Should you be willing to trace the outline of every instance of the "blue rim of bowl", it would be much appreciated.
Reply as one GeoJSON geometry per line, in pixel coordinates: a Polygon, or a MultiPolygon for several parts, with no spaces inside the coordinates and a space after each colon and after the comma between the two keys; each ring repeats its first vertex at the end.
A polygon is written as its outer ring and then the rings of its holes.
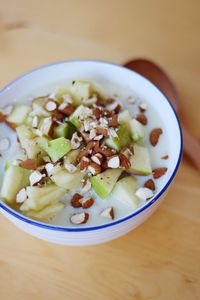
{"type": "Polygon", "coordinates": [[[124,69],[128,72],[135,73],[140,77],[147,81],[157,89],[164,97],[170,106],[176,118],[179,130],[180,136],[180,150],[178,160],[173,172],[168,181],[158,194],[155,195],[153,199],[136,211],[129,215],[114,222],[101,225],[82,228],[67,227],[52,225],[47,224],[35,221],[24,216],[10,208],[0,200],[0,208],[1,208],[11,215],[24,222],[37,227],[54,231],[69,232],[85,232],[103,229],[109,227],[114,226],[130,219],[134,217],[142,212],[148,208],[155,202],[159,199],[161,195],[165,193],[168,188],[173,180],[178,170],[179,166],[181,162],[183,149],[183,140],[181,127],[179,119],[175,110],[173,106],[169,100],[163,92],[149,80],[145,77],[136,72],[117,64],[105,61],[97,60],[63,60],[65,61],[54,62],[56,63],[47,64],[37,68],[35,68],[28,72],[18,77],[7,85],[2,89],[0,90],[0,94],[11,86],[12,84],[21,79],[38,70],[56,65],[67,63],[79,62],[103,63],[108,65],[112,65],[124,69]]]}

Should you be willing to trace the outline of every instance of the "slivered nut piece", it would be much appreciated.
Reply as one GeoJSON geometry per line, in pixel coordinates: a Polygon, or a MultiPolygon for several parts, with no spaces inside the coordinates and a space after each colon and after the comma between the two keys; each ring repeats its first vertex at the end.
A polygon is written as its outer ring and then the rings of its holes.
{"type": "Polygon", "coordinates": [[[48,163],[45,165],[45,169],[46,171],[48,176],[51,177],[49,176],[53,175],[54,165],[52,163],[48,163]]]}
{"type": "Polygon", "coordinates": [[[45,108],[46,110],[51,112],[52,111],[56,110],[57,106],[56,102],[54,100],[50,100],[46,103],[45,108]]]}
{"type": "Polygon", "coordinates": [[[71,203],[72,207],[77,208],[79,208],[83,205],[80,203],[80,199],[84,198],[83,197],[83,196],[77,193],[75,193],[72,198],[71,201],[71,203]]]}
{"type": "Polygon", "coordinates": [[[96,133],[102,135],[107,138],[109,137],[109,134],[108,129],[101,127],[97,127],[96,129],[96,133]]]}
{"type": "Polygon", "coordinates": [[[59,111],[63,112],[61,113],[68,117],[69,116],[74,112],[74,108],[72,104],[66,104],[68,105],[63,108],[65,109],[59,109],[59,111]]]}
{"type": "Polygon", "coordinates": [[[156,146],[158,143],[160,136],[163,132],[161,128],[156,128],[152,130],[150,134],[150,141],[152,146],[156,146]]]}
{"type": "Polygon", "coordinates": [[[120,166],[123,168],[128,169],[131,165],[130,161],[128,161],[130,160],[126,157],[127,156],[121,153],[119,154],[120,162],[120,166]]]}
{"type": "Polygon", "coordinates": [[[83,213],[75,214],[71,216],[70,220],[72,224],[76,225],[83,224],[87,223],[87,222],[89,218],[89,214],[84,212],[83,213]]]}
{"type": "Polygon", "coordinates": [[[94,138],[95,136],[96,138],[96,129],[91,129],[90,133],[89,134],[89,138],[90,140],[94,138]]]}
{"type": "Polygon", "coordinates": [[[114,211],[113,207],[109,207],[105,209],[100,213],[101,216],[109,219],[114,219],[114,211]]]}
{"type": "Polygon", "coordinates": [[[91,160],[95,163],[99,165],[101,165],[101,164],[103,160],[103,156],[99,153],[94,154],[96,155],[91,156],[91,160]]]}
{"type": "Polygon", "coordinates": [[[142,113],[146,111],[147,109],[147,104],[145,103],[141,103],[139,106],[139,108],[142,113]]]}
{"type": "Polygon", "coordinates": [[[32,186],[38,184],[36,183],[40,183],[40,182],[43,178],[44,176],[45,178],[45,174],[41,174],[39,171],[35,171],[30,175],[29,179],[31,187],[32,186]]]}
{"type": "Polygon", "coordinates": [[[0,139],[0,151],[5,151],[9,149],[10,145],[10,140],[7,138],[4,138],[0,139]]]}
{"type": "Polygon", "coordinates": [[[18,193],[16,197],[16,202],[19,203],[23,203],[26,199],[27,201],[28,195],[27,197],[26,189],[24,188],[22,189],[21,189],[18,193]]]}
{"type": "Polygon", "coordinates": [[[80,163],[79,167],[82,172],[83,169],[84,171],[86,167],[87,168],[90,162],[89,158],[88,158],[84,156],[80,159],[80,163]]]}
{"type": "Polygon", "coordinates": [[[103,135],[99,135],[95,137],[94,138],[95,141],[100,140],[103,138],[103,135]]]}
{"type": "Polygon", "coordinates": [[[92,175],[96,175],[100,173],[101,173],[101,167],[97,164],[93,162],[90,162],[87,169],[88,169],[88,170],[92,175]]]}
{"type": "Polygon", "coordinates": [[[108,167],[111,168],[119,168],[120,164],[120,160],[118,155],[116,155],[112,156],[110,159],[109,157],[108,163],[108,167]]]}
{"type": "Polygon", "coordinates": [[[109,117],[108,126],[111,127],[117,127],[119,123],[118,122],[118,115],[114,114],[116,115],[113,115],[110,119],[109,117]]]}
{"type": "Polygon", "coordinates": [[[142,200],[148,200],[153,197],[154,194],[153,193],[151,189],[144,187],[139,188],[136,192],[135,195],[142,200]]]}
{"type": "Polygon", "coordinates": [[[161,159],[166,160],[169,158],[169,155],[165,154],[167,155],[162,156],[161,159]]]}
{"type": "Polygon", "coordinates": [[[20,165],[21,167],[27,169],[32,170],[36,170],[37,168],[37,164],[35,159],[28,159],[26,160],[21,162],[20,165]]]}
{"type": "Polygon", "coordinates": [[[82,193],[84,193],[88,192],[91,188],[91,182],[88,180],[84,180],[82,186],[82,191],[81,189],[82,193]]]}
{"type": "Polygon", "coordinates": [[[152,171],[154,179],[157,179],[164,175],[167,171],[167,168],[166,167],[163,167],[155,169],[152,171]]]}
{"type": "Polygon", "coordinates": [[[91,196],[90,198],[84,199],[81,204],[83,205],[81,206],[85,209],[87,209],[91,207],[94,203],[94,200],[91,196]]]}
{"type": "Polygon", "coordinates": [[[78,149],[80,146],[80,142],[82,141],[82,137],[79,137],[77,133],[78,132],[75,132],[72,137],[71,142],[71,148],[74,149],[78,149]]]}
{"type": "Polygon", "coordinates": [[[147,125],[148,121],[146,116],[142,113],[140,114],[138,114],[136,118],[137,122],[138,121],[143,125],[147,125]]]}
{"type": "Polygon", "coordinates": [[[145,187],[153,191],[156,189],[154,181],[151,179],[147,180],[144,184],[144,188],[145,187]]]}

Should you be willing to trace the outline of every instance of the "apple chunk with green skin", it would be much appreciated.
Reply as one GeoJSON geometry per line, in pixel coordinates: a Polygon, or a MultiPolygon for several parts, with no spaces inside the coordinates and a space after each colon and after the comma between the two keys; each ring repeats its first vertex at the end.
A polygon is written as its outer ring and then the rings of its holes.
{"type": "Polygon", "coordinates": [[[71,87],[71,91],[73,96],[74,104],[75,105],[80,105],[82,103],[83,99],[87,99],[91,97],[93,93],[93,89],[92,85],[90,81],[78,80],[76,81],[74,81],[71,87]]]}
{"type": "Polygon", "coordinates": [[[108,197],[112,190],[114,186],[122,172],[122,170],[120,169],[109,169],[95,176],[91,177],[90,182],[91,180],[92,187],[93,189],[100,198],[104,199],[108,197]]]}
{"type": "Polygon", "coordinates": [[[81,105],[80,106],[79,105],[70,117],[69,120],[76,128],[79,128],[81,126],[81,122],[80,119],[82,118],[84,119],[91,115],[91,111],[88,107],[81,105]]]}
{"type": "Polygon", "coordinates": [[[45,145],[44,149],[50,157],[53,162],[56,162],[65,155],[71,150],[71,144],[69,140],[64,138],[65,137],[62,137],[49,141],[47,145],[45,145]]]}
{"type": "Polygon", "coordinates": [[[62,137],[67,138],[68,138],[69,130],[69,124],[67,123],[65,124],[60,124],[54,128],[53,137],[56,138],[62,137]]]}
{"type": "Polygon", "coordinates": [[[57,186],[62,187],[68,190],[75,188],[80,185],[82,179],[84,178],[85,174],[86,173],[78,171],[71,173],[64,169],[62,169],[59,171],[51,177],[51,179],[57,186]]]}
{"type": "Polygon", "coordinates": [[[6,119],[7,121],[16,125],[20,125],[24,123],[28,115],[31,110],[31,107],[27,105],[18,105],[14,107],[11,113],[6,119]]]}
{"type": "Polygon", "coordinates": [[[131,119],[133,120],[129,121],[129,126],[131,134],[131,136],[134,142],[137,142],[143,139],[144,139],[144,126],[139,122],[135,119],[131,119]]]}
{"type": "Polygon", "coordinates": [[[16,132],[20,142],[21,146],[26,152],[27,155],[29,159],[34,159],[39,155],[37,154],[42,154],[44,146],[47,145],[48,140],[46,138],[42,137],[35,137],[34,133],[32,131],[28,126],[23,125],[16,127],[16,132]]]}
{"type": "Polygon", "coordinates": [[[120,151],[121,148],[129,144],[130,144],[131,141],[129,129],[126,125],[127,124],[121,124],[119,128],[116,133],[118,137],[109,138],[105,140],[106,145],[111,148],[117,151],[120,151]]]}
{"type": "Polygon", "coordinates": [[[64,165],[67,164],[71,164],[76,165],[78,164],[77,159],[78,156],[80,152],[80,149],[74,149],[76,150],[71,150],[64,158],[64,165]]]}
{"type": "Polygon", "coordinates": [[[1,191],[1,196],[6,202],[10,203],[10,204],[15,202],[16,198],[16,196],[21,189],[25,187],[29,184],[29,181],[30,171],[26,169],[22,168],[18,166],[11,165],[6,171],[4,176],[1,191]]]}
{"type": "Polygon", "coordinates": [[[118,200],[124,204],[129,206],[133,208],[133,209],[137,209],[139,206],[139,201],[137,197],[135,195],[137,184],[137,183],[136,179],[132,176],[128,176],[121,179],[116,183],[112,193],[113,198],[118,200]]]}
{"type": "Polygon", "coordinates": [[[50,217],[54,216],[63,209],[64,209],[65,205],[63,204],[65,203],[59,202],[48,206],[44,208],[38,212],[31,210],[26,212],[26,216],[27,216],[34,219],[43,220],[49,219],[50,217]]]}
{"type": "Polygon", "coordinates": [[[130,170],[135,172],[136,174],[145,175],[150,175],[152,172],[150,157],[148,149],[145,147],[135,144],[134,147],[134,153],[130,158],[130,164],[131,162],[130,170]]]}
{"type": "Polygon", "coordinates": [[[26,191],[28,199],[21,205],[20,210],[22,211],[26,211],[30,210],[39,211],[45,207],[52,204],[56,203],[66,194],[67,190],[59,187],[54,184],[53,184],[42,187],[30,186],[26,187],[26,191]]]}

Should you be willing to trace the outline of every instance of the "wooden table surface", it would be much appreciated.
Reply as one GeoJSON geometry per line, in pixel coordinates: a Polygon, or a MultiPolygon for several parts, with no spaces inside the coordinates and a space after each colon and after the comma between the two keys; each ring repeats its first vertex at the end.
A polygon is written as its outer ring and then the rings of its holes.
{"type": "MultiPolygon", "coordinates": [[[[166,200],[158,210],[146,223],[122,238],[100,246],[80,248],[57,246],[35,239],[16,228],[0,215],[0,300],[17,300],[92,299],[124,300],[129,299],[189,300],[200,299],[200,177],[198,172],[184,159],[177,177],[167,196],[166,200]]],[[[195,136],[200,139],[199,123],[200,105],[200,19],[199,15],[200,5],[199,0],[133,1],[80,0],[72,1],[30,0],[8,0],[0,2],[0,88],[17,76],[39,65],[60,60],[82,58],[98,59],[121,63],[133,57],[145,57],[153,59],[162,65],[168,72],[175,82],[181,97],[182,111],[182,119],[195,136]]]]}

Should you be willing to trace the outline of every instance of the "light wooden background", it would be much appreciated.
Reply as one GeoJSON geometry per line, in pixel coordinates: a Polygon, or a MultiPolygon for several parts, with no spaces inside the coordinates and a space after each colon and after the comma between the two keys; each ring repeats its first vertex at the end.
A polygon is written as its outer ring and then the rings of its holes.
{"type": "MultiPolygon", "coordinates": [[[[158,300],[191,300],[200,299],[200,223],[199,219],[200,205],[200,174],[184,159],[179,173],[163,205],[145,224],[122,238],[101,246],[82,248],[74,248],[52,245],[29,236],[17,229],[0,215],[0,300],[44,300],[67,299],[138,300],[149,299],[158,300]]],[[[166,68],[176,83],[181,97],[182,109],[182,119],[195,135],[200,138],[199,123],[200,105],[200,4],[199,0],[137,1],[76,0],[72,1],[31,0],[0,0],[0,88],[22,73],[40,65],[59,60],[81,58],[92,58],[121,63],[132,57],[145,57],[152,58],[166,68]]]]}

